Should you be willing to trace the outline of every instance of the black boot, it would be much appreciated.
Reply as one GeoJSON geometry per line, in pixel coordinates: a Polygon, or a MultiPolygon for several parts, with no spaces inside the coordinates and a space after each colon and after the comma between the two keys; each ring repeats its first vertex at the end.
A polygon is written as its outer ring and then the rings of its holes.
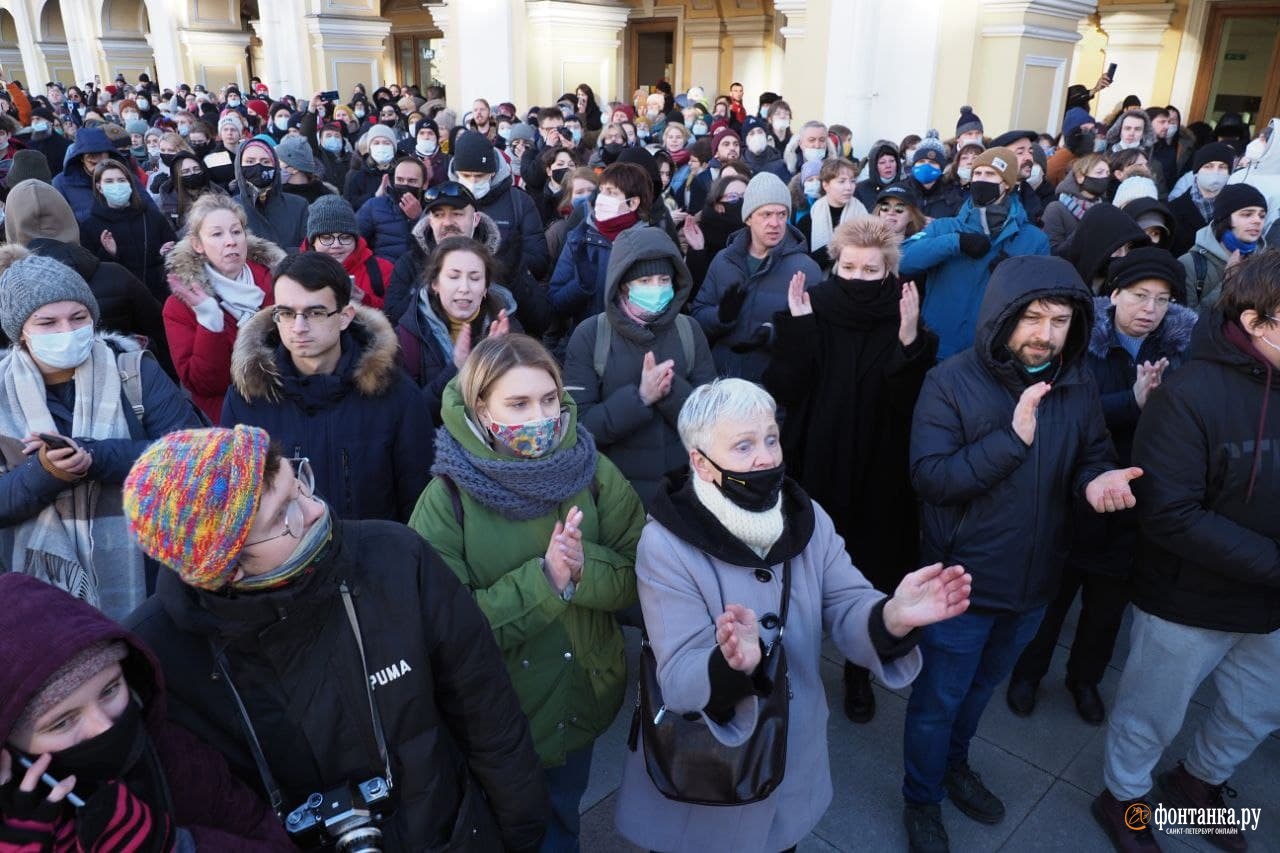
{"type": "Polygon", "coordinates": [[[1006,700],[1009,707],[1018,717],[1029,717],[1035,709],[1039,682],[1020,678],[1015,675],[1009,681],[1006,693],[1006,700]]]}
{"type": "Polygon", "coordinates": [[[1105,720],[1105,706],[1099,692],[1096,684],[1079,682],[1067,677],[1066,686],[1072,696],[1078,713],[1083,720],[1092,725],[1099,725],[1105,720]]]}
{"type": "Polygon", "coordinates": [[[875,716],[875,698],[871,686],[871,676],[869,670],[847,661],[844,666],[844,711],[848,719],[855,723],[867,723],[875,716]]]}

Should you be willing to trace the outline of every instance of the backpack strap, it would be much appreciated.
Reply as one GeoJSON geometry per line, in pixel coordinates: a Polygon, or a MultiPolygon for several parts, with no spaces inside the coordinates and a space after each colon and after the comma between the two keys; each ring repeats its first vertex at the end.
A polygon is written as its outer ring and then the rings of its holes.
{"type": "Polygon", "coordinates": [[[675,324],[686,363],[686,376],[691,372],[694,365],[695,351],[693,327],[693,319],[688,315],[679,312],[675,319],[675,324]]]}
{"type": "Polygon", "coordinates": [[[1195,285],[1198,304],[1203,295],[1208,273],[1208,261],[1203,252],[1197,249],[1193,249],[1190,253],[1192,258],[1195,274],[1195,285]]]}
{"type": "Polygon", "coordinates": [[[593,361],[593,366],[596,374],[601,380],[605,375],[607,360],[611,346],[612,330],[606,311],[596,315],[596,334],[593,361]]]}
{"type": "Polygon", "coordinates": [[[371,286],[374,294],[379,298],[384,298],[385,294],[385,289],[383,277],[376,256],[372,256],[365,261],[366,271],[370,279],[371,286]]]}
{"type": "Polygon", "coordinates": [[[142,358],[150,355],[154,358],[148,350],[144,349],[122,351],[117,354],[117,364],[123,393],[139,423],[143,421],[145,413],[145,404],[143,398],[141,371],[142,358]]]}

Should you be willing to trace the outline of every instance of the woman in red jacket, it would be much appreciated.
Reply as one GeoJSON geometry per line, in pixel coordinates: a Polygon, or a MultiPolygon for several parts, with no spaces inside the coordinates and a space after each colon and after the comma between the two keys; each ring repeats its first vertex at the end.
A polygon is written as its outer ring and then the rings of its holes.
{"type": "Polygon", "coordinates": [[[254,237],[247,229],[243,209],[228,196],[209,194],[198,199],[188,213],[187,234],[165,259],[171,295],[165,302],[163,316],[171,354],[182,385],[190,391],[197,406],[216,424],[221,413],[223,398],[230,383],[230,358],[239,325],[263,307],[272,304],[270,268],[285,256],[283,251],[271,242],[254,237]]]}
{"type": "Polygon", "coordinates": [[[374,255],[364,238],[360,236],[355,214],[349,203],[339,195],[325,195],[310,204],[306,232],[307,236],[301,247],[303,251],[313,250],[330,256],[341,264],[353,283],[353,299],[359,294],[359,301],[366,306],[382,309],[394,266],[391,261],[374,255]]]}

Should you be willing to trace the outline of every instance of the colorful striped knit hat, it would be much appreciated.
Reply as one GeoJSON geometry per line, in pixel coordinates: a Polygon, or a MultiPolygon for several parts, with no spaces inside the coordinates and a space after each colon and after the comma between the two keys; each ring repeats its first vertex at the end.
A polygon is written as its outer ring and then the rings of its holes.
{"type": "Polygon", "coordinates": [[[256,513],[262,489],[263,471],[270,441],[266,430],[240,425],[232,429],[218,428],[172,432],[151,445],[134,464],[124,484],[124,508],[131,529],[145,553],[177,572],[187,585],[215,591],[228,584],[256,513]]]}

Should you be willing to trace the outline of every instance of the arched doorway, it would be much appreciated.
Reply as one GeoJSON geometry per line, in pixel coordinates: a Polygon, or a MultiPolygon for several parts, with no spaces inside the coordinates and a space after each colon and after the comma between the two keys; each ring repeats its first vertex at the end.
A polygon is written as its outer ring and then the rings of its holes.
{"type": "Polygon", "coordinates": [[[0,72],[6,80],[25,79],[26,76],[19,46],[19,42],[15,20],[8,10],[0,9],[0,72]]]}
{"type": "Polygon", "coordinates": [[[147,40],[150,33],[150,21],[144,0],[104,0],[101,15],[101,47],[110,78],[121,72],[130,83],[136,82],[140,74],[146,73],[154,80],[156,76],[153,50],[147,40]]]}
{"type": "Polygon", "coordinates": [[[68,86],[75,83],[74,74],[59,0],[47,0],[40,12],[37,45],[44,57],[49,75],[49,81],[28,81],[29,87],[35,91],[41,90],[46,82],[58,82],[68,86]]]}

